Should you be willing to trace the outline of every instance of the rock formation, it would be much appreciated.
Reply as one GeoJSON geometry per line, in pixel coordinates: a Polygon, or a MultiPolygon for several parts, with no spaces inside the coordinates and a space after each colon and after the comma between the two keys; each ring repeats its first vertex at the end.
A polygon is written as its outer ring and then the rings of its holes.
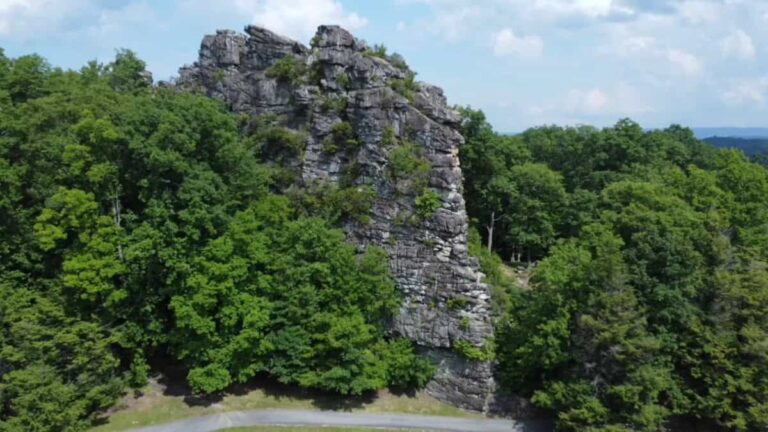
{"type": "Polygon", "coordinates": [[[476,260],[468,256],[467,241],[468,222],[462,191],[462,176],[457,152],[463,140],[457,129],[460,118],[448,107],[441,88],[413,81],[413,74],[400,58],[373,51],[346,31],[336,26],[320,26],[310,48],[259,27],[247,26],[244,34],[224,30],[204,37],[196,64],[181,69],[178,84],[181,88],[196,89],[226,102],[234,111],[255,115],[276,114],[285,126],[306,135],[302,154],[290,162],[305,186],[321,183],[369,185],[376,193],[369,221],[349,220],[344,227],[350,240],[362,247],[372,244],[382,246],[389,254],[392,273],[404,297],[401,312],[392,325],[392,332],[414,340],[419,347],[439,364],[438,372],[427,390],[439,398],[461,407],[482,411],[488,409],[494,385],[490,362],[468,360],[466,346],[479,353],[492,335],[488,287],[482,283],[476,260]],[[392,158],[396,152],[411,152],[428,163],[422,187],[416,172],[405,178],[393,175],[392,158]],[[334,136],[342,122],[350,125],[355,138],[336,147],[334,136]],[[439,208],[422,211],[418,199],[425,200],[431,196],[439,208]]]}

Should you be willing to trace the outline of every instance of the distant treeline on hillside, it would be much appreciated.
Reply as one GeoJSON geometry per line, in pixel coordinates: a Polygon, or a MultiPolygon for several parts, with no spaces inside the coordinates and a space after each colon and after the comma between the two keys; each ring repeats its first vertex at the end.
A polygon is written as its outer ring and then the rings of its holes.
{"type": "Polygon", "coordinates": [[[720,137],[716,136],[714,137],[706,138],[705,141],[719,148],[736,148],[742,150],[748,155],[752,156],[768,152],[768,138],[751,138],[729,137],[720,137]]]}

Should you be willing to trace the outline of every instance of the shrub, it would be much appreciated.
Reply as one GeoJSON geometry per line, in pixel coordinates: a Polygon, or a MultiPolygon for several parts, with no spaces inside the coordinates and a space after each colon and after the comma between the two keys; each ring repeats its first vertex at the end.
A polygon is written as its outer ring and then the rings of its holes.
{"type": "Polygon", "coordinates": [[[409,70],[409,67],[403,56],[397,53],[394,53],[388,57],[388,61],[395,67],[402,70],[409,70]]]}
{"type": "Polygon", "coordinates": [[[415,201],[416,209],[416,214],[423,220],[433,216],[436,211],[442,206],[442,200],[441,196],[431,189],[426,188],[422,194],[417,197],[415,201]]]}
{"type": "Polygon", "coordinates": [[[265,159],[280,160],[283,156],[292,157],[301,157],[305,149],[307,137],[305,133],[297,132],[280,125],[280,118],[274,115],[263,115],[255,117],[246,127],[245,131],[247,138],[253,148],[265,159]]]}
{"type": "Polygon", "coordinates": [[[332,112],[340,115],[346,111],[348,105],[348,101],[346,97],[342,96],[334,95],[324,95],[322,98],[320,107],[322,111],[327,112],[332,112]]]}
{"type": "Polygon", "coordinates": [[[394,128],[391,126],[387,126],[384,130],[382,135],[381,142],[382,146],[386,147],[390,147],[395,146],[398,142],[395,132],[394,128]]]}
{"type": "Polygon", "coordinates": [[[379,44],[375,44],[372,48],[368,48],[363,55],[367,57],[377,57],[386,60],[393,66],[399,69],[404,70],[409,70],[409,67],[401,54],[397,53],[388,54],[386,46],[379,44]]]}
{"type": "Polygon", "coordinates": [[[490,344],[488,343],[480,347],[476,346],[470,342],[462,339],[460,339],[453,342],[453,346],[454,350],[467,359],[480,362],[486,362],[493,361],[495,357],[495,354],[490,344]]]}
{"type": "Polygon", "coordinates": [[[462,319],[459,326],[462,331],[468,331],[470,328],[470,321],[469,317],[466,316],[462,318],[462,319]]]}
{"type": "Polygon", "coordinates": [[[428,183],[431,169],[431,165],[429,161],[420,154],[420,149],[413,143],[409,141],[405,141],[396,146],[391,152],[389,158],[389,168],[392,179],[399,184],[398,189],[407,192],[421,193],[428,183]]]}
{"type": "Polygon", "coordinates": [[[345,167],[342,172],[340,177],[339,182],[342,187],[348,187],[353,186],[363,173],[363,169],[362,165],[358,162],[352,162],[345,167]]]}
{"type": "Polygon", "coordinates": [[[493,315],[497,318],[502,317],[508,309],[513,298],[519,295],[521,291],[514,277],[514,273],[509,272],[505,272],[503,261],[496,253],[489,251],[482,241],[481,236],[474,227],[469,229],[469,255],[478,259],[483,274],[485,275],[484,282],[488,284],[491,290],[492,308],[493,315]]]}
{"type": "Polygon", "coordinates": [[[295,84],[299,82],[301,78],[305,76],[307,72],[307,65],[300,59],[291,55],[287,55],[279,60],[271,67],[266,72],[266,76],[270,78],[275,78],[281,81],[295,84]]]}
{"type": "Polygon", "coordinates": [[[434,365],[426,359],[419,356],[414,352],[413,342],[403,339],[387,342],[385,347],[380,352],[384,353],[383,359],[387,370],[387,380],[390,387],[397,389],[408,389],[424,387],[431,379],[434,375],[436,369],[434,365]]]}
{"type": "Polygon", "coordinates": [[[413,102],[414,98],[414,94],[420,90],[419,86],[415,79],[416,74],[413,72],[409,72],[407,77],[404,79],[400,79],[398,78],[390,80],[390,88],[399,94],[405,97],[409,102],[413,102]]]}
{"type": "Polygon", "coordinates": [[[322,81],[325,77],[325,71],[322,63],[316,60],[315,60],[309,68],[307,80],[308,80],[308,83],[315,85],[321,85],[322,81]]]}
{"type": "Polygon", "coordinates": [[[352,125],[347,121],[335,124],[332,128],[329,135],[323,140],[324,150],[326,153],[333,154],[343,148],[345,149],[356,148],[359,146],[359,142],[356,137],[352,125]]]}
{"type": "Polygon", "coordinates": [[[467,299],[461,298],[449,298],[446,304],[447,308],[451,311],[456,311],[464,309],[468,304],[469,303],[467,299]]]}
{"type": "Polygon", "coordinates": [[[362,223],[368,223],[373,202],[377,194],[375,189],[371,186],[363,185],[348,187],[341,187],[328,183],[321,183],[302,189],[294,187],[288,190],[289,197],[300,211],[309,216],[318,216],[334,223],[351,218],[362,223]]]}
{"type": "Polygon", "coordinates": [[[310,42],[310,47],[313,48],[317,48],[319,45],[320,39],[318,35],[314,35],[310,42]]]}
{"type": "Polygon", "coordinates": [[[386,60],[388,59],[387,50],[386,46],[382,44],[375,44],[373,47],[369,48],[364,51],[363,55],[367,57],[376,57],[381,58],[386,60]]]}
{"type": "Polygon", "coordinates": [[[336,74],[336,81],[338,85],[342,88],[346,90],[350,90],[352,84],[351,79],[347,73],[342,71],[336,74]]]}

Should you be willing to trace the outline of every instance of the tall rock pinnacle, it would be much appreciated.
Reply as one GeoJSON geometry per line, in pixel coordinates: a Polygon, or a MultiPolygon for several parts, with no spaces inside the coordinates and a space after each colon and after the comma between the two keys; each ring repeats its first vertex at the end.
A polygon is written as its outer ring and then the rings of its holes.
{"type": "Polygon", "coordinates": [[[391,270],[404,299],[400,312],[392,324],[391,332],[411,339],[438,364],[438,372],[427,390],[438,398],[462,407],[482,411],[487,410],[494,387],[490,362],[468,360],[456,347],[465,346],[483,347],[492,336],[489,289],[482,281],[476,261],[467,255],[468,222],[462,191],[462,175],[457,152],[463,140],[457,129],[460,118],[448,107],[441,88],[413,81],[413,74],[402,59],[375,53],[345,30],[335,26],[320,26],[310,48],[256,26],[247,26],[244,34],[222,30],[203,39],[197,63],[180,71],[179,86],[199,90],[228,104],[235,111],[256,116],[277,115],[286,127],[306,134],[303,151],[282,162],[294,169],[304,187],[324,183],[369,186],[376,191],[370,221],[349,220],[343,225],[350,241],[360,246],[379,245],[389,253],[391,270]],[[399,157],[417,168],[407,175],[394,172],[399,157]],[[337,144],[339,131],[349,135],[337,144]]]}

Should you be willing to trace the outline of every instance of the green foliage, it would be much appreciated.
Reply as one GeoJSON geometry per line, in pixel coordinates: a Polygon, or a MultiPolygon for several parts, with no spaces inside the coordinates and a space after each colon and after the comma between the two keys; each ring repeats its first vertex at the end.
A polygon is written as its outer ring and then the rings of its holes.
{"type": "Polygon", "coordinates": [[[341,116],[344,112],[345,113],[348,105],[348,101],[346,97],[338,95],[329,94],[321,96],[321,103],[320,108],[325,112],[331,112],[341,116]]]}
{"type": "Polygon", "coordinates": [[[0,286],[0,363],[4,367],[0,378],[0,431],[22,431],[33,430],[54,432],[83,430],[97,410],[109,407],[121,394],[123,384],[119,372],[119,362],[112,349],[116,341],[98,324],[71,317],[59,303],[57,297],[18,285],[10,281],[1,281],[0,286]]]}
{"type": "Polygon", "coordinates": [[[397,78],[391,79],[389,83],[391,89],[406,98],[410,102],[414,102],[415,94],[421,89],[415,79],[416,75],[413,71],[408,71],[406,78],[401,79],[397,78]]]}
{"type": "MultiPolygon", "coordinates": [[[[493,251],[514,259],[540,260],[533,273],[530,292],[506,289],[506,313],[497,313],[498,382],[511,391],[530,397],[535,404],[556,412],[558,430],[631,430],[654,431],[673,428],[672,419],[700,419],[728,430],[764,430],[768,370],[760,343],[768,334],[765,305],[768,237],[765,224],[767,171],[736,151],[715,149],[696,140],[690,131],[678,126],[648,132],[626,119],[607,129],[547,127],[532,129],[513,137],[496,135],[479,112],[464,108],[463,130],[467,143],[461,149],[468,211],[487,237],[493,232],[493,251]]],[[[470,252],[479,257],[489,282],[504,284],[499,259],[471,235],[470,252]]]]}
{"type": "Polygon", "coordinates": [[[479,362],[489,362],[495,360],[495,354],[490,344],[487,344],[479,347],[466,340],[460,339],[453,342],[453,349],[458,353],[467,359],[479,362]]]}
{"type": "Polygon", "coordinates": [[[381,58],[386,60],[388,56],[387,49],[385,45],[380,44],[376,44],[372,47],[370,47],[364,51],[363,55],[367,57],[376,57],[381,58]]]}
{"type": "Polygon", "coordinates": [[[428,188],[427,188],[415,199],[416,211],[417,216],[423,220],[433,216],[438,209],[442,206],[442,197],[433,190],[428,188]]]}
{"type": "Polygon", "coordinates": [[[388,275],[383,252],[373,249],[359,258],[353,246],[344,244],[344,234],[318,219],[293,219],[287,199],[273,198],[261,202],[234,217],[227,233],[212,242],[197,261],[187,283],[187,291],[172,298],[171,307],[176,317],[178,333],[173,336],[179,357],[191,364],[190,381],[202,391],[221,390],[233,381],[243,382],[263,370],[284,382],[354,394],[387,386],[386,365],[373,348],[383,337],[383,324],[398,305],[394,285],[388,275]]]}
{"type": "Polygon", "coordinates": [[[421,154],[420,148],[410,141],[404,141],[399,143],[390,151],[389,158],[389,173],[392,179],[396,184],[398,191],[405,193],[410,193],[421,194],[428,185],[431,168],[430,162],[424,157],[421,154]]]}
{"type": "Polygon", "coordinates": [[[343,188],[347,188],[358,185],[358,183],[364,174],[364,167],[358,162],[354,161],[347,164],[342,170],[341,175],[339,179],[339,186],[343,188]]]}
{"type": "Polygon", "coordinates": [[[244,130],[247,137],[246,144],[264,160],[276,161],[282,163],[286,160],[290,160],[303,157],[306,145],[306,141],[307,137],[305,133],[295,131],[282,126],[280,117],[272,115],[263,115],[252,118],[244,130]]]}
{"type": "Polygon", "coordinates": [[[320,38],[317,34],[315,35],[314,35],[310,41],[310,47],[313,48],[313,49],[318,47],[320,42],[320,38]]]}
{"type": "Polygon", "coordinates": [[[463,309],[467,307],[469,303],[467,299],[463,298],[449,298],[446,303],[446,307],[451,311],[458,311],[463,309]]]}
{"type": "Polygon", "coordinates": [[[470,256],[477,258],[479,262],[482,272],[485,276],[484,282],[490,285],[491,290],[492,312],[495,318],[500,319],[508,312],[512,299],[519,295],[520,290],[514,278],[505,271],[503,262],[497,254],[489,250],[481,243],[481,239],[479,234],[475,228],[470,227],[468,243],[470,256]]]}
{"type": "MultiPolygon", "coordinates": [[[[92,61],[79,72],[52,69],[37,55],[8,60],[0,51],[0,196],[0,431],[84,431],[98,413],[106,411],[131,386],[142,387],[150,373],[149,359],[165,357],[188,369],[187,380],[196,393],[212,393],[263,372],[286,382],[350,394],[392,386],[424,385],[433,370],[407,343],[389,339],[383,328],[400,305],[384,251],[372,247],[360,254],[332,224],[351,218],[366,222],[376,191],[368,186],[331,188],[295,201],[269,193],[273,186],[286,188],[295,173],[287,162],[302,156],[306,135],[285,128],[276,116],[249,117],[229,114],[221,103],[198,95],[152,87],[142,61],[129,51],[119,51],[115,61],[105,66],[92,61]]],[[[354,140],[346,125],[333,130],[341,139],[354,140]]]]}
{"type": "Polygon", "coordinates": [[[134,92],[149,88],[152,84],[148,77],[145,62],[138,58],[134,52],[126,49],[118,50],[114,61],[108,65],[106,74],[110,85],[115,91],[122,92],[134,92]]]}
{"type": "Polygon", "coordinates": [[[408,71],[409,67],[403,56],[398,53],[393,53],[387,57],[387,60],[395,67],[404,71],[408,71]]]}
{"type": "Polygon", "coordinates": [[[391,126],[386,126],[383,131],[381,141],[381,145],[386,148],[390,148],[396,146],[399,142],[396,135],[394,128],[391,126]]]}
{"type": "Polygon", "coordinates": [[[51,74],[50,65],[42,58],[36,55],[27,55],[8,61],[3,55],[4,63],[3,67],[8,69],[3,73],[4,77],[3,84],[5,92],[13,103],[21,103],[44,95],[48,92],[46,86],[51,74]]]}
{"type": "Polygon", "coordinates": [[[342,71],[336,74],[336,80],[337,84],[343,89],[346,90],[350,90],[352,84],[351,79],[347,73],[342,71]]]}
{"type": "Polygon", "coordinates": [[[301,59],[292,55],[286,55],[265,71],[266,76],[270,78],[274,78],[280,81],[292,84],[297,84],[307,76],[307,66],[301,59]]]}
{"type": "Polygon", "coordinates": [[[384,353],[384,361],[387,366],[387,379],[390,387],[397,389],[403,389],[422,388],[431,380],[436,371],[436,367],[426,359],[415,354],[412,342],[404,339],[400,339],[388,342],[386,346],[381,348],[381,352],[384,353]]]}
{"type": "Polygon", "coordinates": [[[359,147],[360,143],[357,138],[353,126],[348,122],[345,121],[334,124],[330,132],[330,133],[323,141],[323,151],[329,154],[334,154],[343,149],[347,150],[351,149],[355,149],[359,147]]]}
{"type": "Polygon", "coordinates": [[[316,216],[335,223],[339,223],[350,219],[354,219],[361,223],[368,223],[373,202],[377,194],[373,187],[365,185],[354,185],[346,187],[342,187],[329,183],[321,183],[319,184],[311,185],[305,189],[294,187],[288,190],[287,194],[297,209],[307,216],[316,216]]]}
{"type": "Polygon", "coordinates": [[[364,51],[363,55],[367,57],[377,57],[386,60],[391,64],[397,68],[405,71],[410,70],[404,58],[400,54],[396,53],[388,54],[386,46],[380,44],[376,44],[371,48],[369,48],[364,51]]]}
{"type": "Polygon", "coordinates": [[[462,319],[459,326],[461,330],[466,331],[468,331],[470,328],[470,321],[469,317],[464,316],[462,319]]]}

